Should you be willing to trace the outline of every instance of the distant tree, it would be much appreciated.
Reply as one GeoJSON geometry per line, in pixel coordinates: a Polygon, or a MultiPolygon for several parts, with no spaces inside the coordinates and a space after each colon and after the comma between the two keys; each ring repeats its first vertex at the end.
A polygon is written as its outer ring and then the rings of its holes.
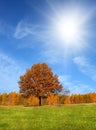
{"type": "Polygon", "coordinates": [[[7,105],[19,105],[20,101],[20,97],[21,97],[19,93],[14,92],[10,92],[8,95],[8,98],[7,105]]]}
{"type": "Polygon", "coordinates": [[[1,104],[3,105],[7,105],[7,100],[8,96],[7,93],[2,93],[1,96],[1,101],[2,99],[1,104]]]}
{"type": "Polygon", "coordinates": [[[63,94],[64,96],[68,96],[70,94],[70,90],[66,88],[67,89],[63,88],[63,94]]]}
{"type": "Polygon", "coordinates": [[[50,93],[56,93],[61,92],[62,88],[62,86],[59,81],[58,78],[58,76],[53,74],[53,73],[46,63],[42,63],[42,64],[39,63],[34,65],[30,68],[32,69],[28,69],[24,75],[20,76],[20,79],[18,83],[19,83],[20,87],[20,92],[23,96],[28,97],[31,95],[38,97],[39,101],[39,105],[41,105],[41,99],[42,97],[46,97],[50,95],[50,93]]]}
{"type": "Polygon", "coordinates": [[[70,104],[70,96],[66,96],[64,102],[64,104],[70,104]]]}
{"type": "Polygon", "coordinates": [[[28,106],[37,106],[38,104],[38,98],[34,96],[30,96],[27,101],[28,101],[28,106]]]}
{"type": "Polygon", "coordinates": [[[17,95],[17,93],[15,92],[10,92],[8,95],[8,105],[16,105],[17,95]]]}
{"type": "Polygon", "coordinates": [[[58,104],[59,97],[57,96],[59,95],[51,94],[52,95],[48,96],[47,101],[48,105],[54,105],[58,104]]]}
{"type": "Polygon", "coordinates": [[[0,106],[2,102],[2,97],[0,93],[0,106]]]}

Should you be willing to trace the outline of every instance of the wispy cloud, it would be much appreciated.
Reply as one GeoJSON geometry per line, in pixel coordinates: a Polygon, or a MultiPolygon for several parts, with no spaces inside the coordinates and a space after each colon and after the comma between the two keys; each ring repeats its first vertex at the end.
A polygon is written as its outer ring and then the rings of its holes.
{"type": "Polygon", "coordinates": [[[23,73],[23,69],[21,69],[20,64],[19,64],[14,60],[10,57],[4,53],[0,52],[0,92],[4,92],[17,91],[19,90],[18,84],[17,83],[19,79],[19,76],[23,73]],[[2,85],[3,83],[3,87],[2,85]]]}
{"type": "Polygon", "coordinates": [[[21,48],[27,47],[30,48],[34,49],[32,48],[39,46],[37,47],[41,47],[41,45],[43,49],[40,52],[40,56],[44,59],[46,59],[46,62],[51,63],[51,64],[58,63],[63,56],[64,59],[64,48],[63,44],[62,44],[58,41],[56,39],[55,33],[51,26],[41,25],[42,26],[30,23],[25,20],[22,20],[17,24],[13,37],[19,40],[23,40],[23,44],[18,45],[20,49],[21,48]]]}
{"type": "Polygon", "coordinates": [[[26,37],[30,37],[29,36],[33,39],[35,39],[34,43],[35,42],[37,41],[45,43],[49,41],[49,42],[53,40],[50,38],[52,38],[51,34],[52,35],[51,31],[52,31],[50,27],[48,25],[46,26],[47,25],[34,24],[29,22],[25,20],[20,20],[22,21],[19,21],[15,29],[14,34],[13,33],[14,38],[18,39],[22,39],[26,37]]]}
{"type": "MultiPolygon", "coordinates": [[[[25,20],[20,20],[22,21],[19,21],[16,27],[14,32],[13,37],[19,40],[23,40],[23,38],[25,42],[26,41],[26,44],[24,41],[24,45],[20,46],[19,44],[20,48],[28,47],[27,46],[31,48],[32,47],[38,44],[43,48],[41,54],[42,52],[41,57],[46,58],[47,61],[53,64],[54,63],[58,62],[60,59],[60,58],[64,60],[64,57],[66,57],[70,55],[70,56],[74,54],[76,54],[81,51],[81,47],[83,51],[84,47],[85,48],[85,42],[84,44],[83,43],[83,39],[82,42],[80,39],[79,43],[81,44],[78,44],[74,45],[76,46],[76,48],[75,50],[73,46],[74,44],[66,44],[63,40],[62,42],[62,38],[60,41],[59,35],[58,37],[57,32],[54,26],[54,22],[52,23],[49,23],[48,25],[44,24],[45,25],[37,24],[33,24],[25,20]],[[28,39],[31,39],[32,44],[28,43],[28,39]],[[82,45],[83,44],[83,46],[83,47],[82,47],[81,43],[82,45]],[[27,39],[27,41],[25,40],[27,39]],[[70,48],[70,52],[69,50],[70,48]]],[[[56,18],[52,18],[55,20],[56,20],[56,18]]],[[[50,21],[51,18],[48,20],[50,21]]],[[[77,40],[76,44],[77,42],[78,42],[77,40]]],[[[51,21],[52,22],[52,19],[51,21]]]]}
{"type": "Polygon", "coordinates": [[[56,41],[53,35],[55,34],[52,35],[51,28],[49,27],[44,26],[44,25],[42,26],[34,24],[28,23],[27,21],[23,20],[21,20],[17,25],[13,36],[15,36],[13,37],[19,40],[20,39],[26,41],[26,43],[24,42],[22,46],[22,44],[18,46],[21,48],[27,47],[27,46],[31,48],[34,48],[34,46],[39,46],[37,45],[38,43],[40,47],[41,45],[43,49],[40,52],[41,57],[42,57],[47,60],[45,61],[53,64],[58,62],[59,51],[58,51],[55,49],[59,47],[57,43],[56,45],[56,41]],[[29,38],[30,40],[30,42],[28,42],[29,38]],[[26,40],[27,39],[27,42],[26,40]]]}
{"type": "MultiPolygon", "coordinates": [[[[57,62],[61,59],[65,60],[65,57],[74,56],[72,55],[76,56],[76,54],[83,52],[88,45],[88,42],[86,42],[86,39],[88,39],[88,33],[89,31],[86,26],[89,26],[88,20],[90,19],[91,21],[91,18],[89,14],[90,10],[88,11],[82,8],[82,11],[80,8],[76,10],[73,9],[72,11],[68,9],[65,9],[65,13],[64,15],[64,10],[62,7],[61,10],[58,10],[58,14],[56,11],[51,12],[50,16],[50,17],[51,18],[47,17],[48,22],[44,24],[42,24],[38,22],[38,24],[34,23],[36,24],[31,23],[26,20],[22,20],[18,22],[17,26],[16,26],[14,34],[13,33],[14,38],[19,39],[29,38],[30,37],[32,41],[32,45],[33,47],[33,44],[40,43],[43,49],[42,48],[42,52],[41,56],[45,58],[48,62],[52,63],[52,64],[57,62]],[[70,18],[71,16],[75,16],[74,17],[73,19],[76,19],[76,22],[81,25],[77,25],[80,26],[80,32],[75,34],[79,34],[74,38],[73,36],[72,40],[66,40],[66,34],[64,37],[64,33],[62,29],[64,28],[62,22],[60,21],[65,21],[66,24],[67,15],[68,15],[68,20],[72,20],[70,18]],[[81,18],[82,19],[78,21],[79,18],[80,19],[81,18]],[[57,25],[61,24],[60,25],[60,26],[57,25]],[[80,18],[78,17],[80,16],[80,18]],[[71,42],[68,42],[69,41],[71,42]]],[[[54,10],[54,4],[49,2],[49,4],[52,10],[54,10]]],[[[57,5],[55,9],[59,9],[57,5]]],[[[27,42],[28,47],[31,47],[27,42]]],[[[24,46],[26,47],[25,43],[24,46]]],[[[70,39],[70,38],[71,37],[67,38],[70,39]]],[[[73,20],[71,21],[75,21],[73,20]]],[[[48,4],[48,1],[47,2],[48,4]]]]}
{"type": "Polygon", "coordinates": [[[88,76],[93,80],[96,81],[96,66],[95,66],[89,62],[91,61],[87,60],[89,59],[83,56],[82,57],[78,56],[79,57],[75,57],[73,60],[73,61],[77,66],[82,73],[88,76]]]}
{"type": "Polygon", "coordinates": [[[95,91],[94,88],[93,88],[89,85],[82,83],[79,81],[75,81],[71,80],[71,76],[69,75],[60,75],[59,78],[60,81],[64,87],[65,88],[69,89],[70,90],[70,94],[75,93],[84,93],[87,92],[85,93],[95,91]],[[86,90],[87,90],[87,91],[86,92],[86,90]]]}
{"type": "Polygon", "coordinates": [[[37,25],[31,24],[27,22],[26,22],[24,20],[20,21],[17,25],[14,33],[14,37],[17,39],[21,39],[27,36],[32,35],[30,36],[34,35],[37,35],[39,26],[37,25]]]}

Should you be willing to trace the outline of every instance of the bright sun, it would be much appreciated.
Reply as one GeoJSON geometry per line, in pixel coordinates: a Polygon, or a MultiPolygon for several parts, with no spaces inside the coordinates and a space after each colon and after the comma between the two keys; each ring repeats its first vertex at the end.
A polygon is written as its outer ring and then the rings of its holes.
{"type": "Polygon", "coordinates": [[[73,19],[69,19],[65,20],[62,19],[58,21],[55,25],[55,29],[60,40],[62,40],[69,43],[70,42],[76,41],[74,40],[77,38],[78,30],[80,30],[78,24],[78,22],[77,21],[73,19]]]}
{"type": "Polygon", "coordinates": [[[76,34],[77,30],[77,28],[76,23],[75,23],[71,21],[68,21],[64,22],[59,22],[57,25],[57,29],[62,39],[63,37],[67,40],[70,40],[74,38],[76,34]]]}
{"type": "Polygon", "coordinates": [[[88,12],[85,8],[76,5],[76,8],[73,7],[73,5],[67,6],[65,3],[65,5],[62,9],[62,4],[60,8],[57,4],[56,8],[53,4],[53,6],[51,6],[54,11],[54,13],[49,16],[52,16],[48,18],[50,18],[49,29],[49,33],[47,33],[51,36],[48,42],[50,42],[52,38],[52,40],[51,45],[57,48],[58,50],[60,47],[60,51],[64,50],[64,56],[71,54],[73,55],[79,52],[80,52],[87,47],[88,44],[87,44],[86,40],[89,35],[89,26],[88,26],[90,22],[91,12],[93,11],[88,12]]]}
{"type": "Polygon", "coordinates": [[[52,27],[52,34],[53,32],[52,36],[54,36],[54,38],[59,44],[60,45],[65,48],[71,48],[73,49],[75,45],[75,49],[76,47],[78,48],[82,47],[84,42],[82,41],[86,40],[84,38],[86,34],[85,29],[86,17],[84,17],[84,15],[82,19],[82,14],[80,11],[72,10],[74,11],[62,11],[57,13],[59,14],[54,15],[52,21],[51,25],[52,27]]]}

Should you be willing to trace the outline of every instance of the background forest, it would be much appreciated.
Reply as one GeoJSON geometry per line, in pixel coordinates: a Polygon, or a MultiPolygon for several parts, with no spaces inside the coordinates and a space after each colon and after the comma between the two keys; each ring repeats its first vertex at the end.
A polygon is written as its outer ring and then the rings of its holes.
{"type": "MultiPolygon", "coordinates": [[[[53,105],[68,104],[72,104],[87,103],[96,103],[96,93],[94,92],[95,93],[80,94],[73,94],[70,96],[65,95],[61,94],[55,95],[57,94],[53,94],[49,96],[46,98],[42,98],[42,105],[53,105]]],[[[39,100],[38,102],[38,98],[34,96],[30,96],[29,98],[25,98],[21,96],[21,94],[14,92],[12,92],[8,94],[6,93],[4,93],[0,94],[0,105],[7,105],[12,106],[17,105],[32,106],[38,106],[39,100]]]]}

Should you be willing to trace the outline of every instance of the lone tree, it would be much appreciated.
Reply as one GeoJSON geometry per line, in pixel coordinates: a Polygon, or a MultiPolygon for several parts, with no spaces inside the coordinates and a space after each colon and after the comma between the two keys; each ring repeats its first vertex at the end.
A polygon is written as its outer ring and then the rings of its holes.
{"type": "Polygon", "coordinates": [[[46,63],[41,63],[43,64],[37,63],[39,64],[35,64],[30,68],[32,69],[28,69],[24,75],[20,76],[20,79],[18,83],[19,83],[20,87],[20,93],[25,97],[30,97],[28,96],[33,95],[37,97],[38,97],[39,101],[39,106],[41,106],[41,98],[45,96],[47,97],[47,96],[51,94],[49,93],[57,93],[61,91],[62,90],[62,86],[59,81],[58,78],[58,76],[53,74],[53,73],[46,63]]]}

